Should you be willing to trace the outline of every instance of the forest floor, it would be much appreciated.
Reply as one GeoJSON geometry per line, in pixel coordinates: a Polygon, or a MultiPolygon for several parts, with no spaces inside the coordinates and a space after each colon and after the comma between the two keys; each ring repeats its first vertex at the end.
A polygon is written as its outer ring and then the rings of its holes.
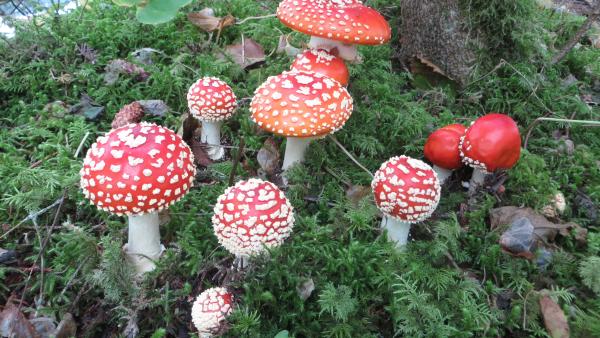
{"type": "MultiPolygon", "coordinates": [[[[61,334],[94,337],[138,336],[143,337],[186,337],[196,335],[190,316],[191,304],[197,294],[209,287],[226,286],[235,294],[236,308],[222,334],[229,337],[538,337],[560,336],[568,325],[571,337],[600,337],[600,127],[600,45],[597,30],[591,29],[562,61],[552,66],[550,61],[584,21],[584,16],[538,5],[535,1],[520,1],[518,17],[493,17],[499,13],[479,12],[473,17],[503,26],[495,38],[504,38],[475,69],[472,80],[463,87],[426,85],[397,60],[399,9],[397,0],[365,1],[385,15],[393,29],[393,43],[375,47],[359,47],[363,62],[349,65],[351,77],[348,89],[356,104],[351,119],[334,137],[350,153],[349,157],[331,137],[312,142],[304,163],[291,169],[286,194],[295,209],[295,229],[283,246],[253,260],[250,268],[241,272],[230,269],[234,258],[219,246],[211,225],[212,207],[229,182],[237,153],[242,152],[234,174],[235,181],[251,177],[271,178],[283,151],[284,140],[259,131],[249,118],[248,99],[266,78],[288,69],[293,59],[280,46],[281,34],[288,34],[291,45],[301,47],[308,38],[283,26],[277,18],[251,19],[209,34],[190,22],[186,14],[209,6],[220,18],[229,14],[239,19],[275,13],[277,0],[210,0],[184,7],[174,21],[154,26],[138,24],[133,10],[95,1],[66,15],[17,24],[15,39],[0,39],[0,310],[0,337],[8,325],[19,325],[22,335],[35,336],[31,326],[51,333],[59,323],[61,334]],[[209,74],[229,82],[241,103],[234,117],[224,124],[223,139],[228,148],[225,160],[214,163],[203,156],[202,147],[190,139],[200,169],[191,192],[162,215],[161,240],[167,249],[156,270],[137,283],[123,261],[121,247],[127,236],[127,220],[98,210],[85,199],[79,187],[79,171],[87,150],[97,137],[110,130],[114,115],[123,106],[137,100],[163,100],[146,108],[144,119],[179,131],[187,111],[186,92],[195,79],[209,74]],[[432,218],[412,227],[408,248],[398,253],[379,229],[380,216],[370,190],[371,173],[390,157],[404,154],[423,159],[423,145],[430,132],[449,123],[468,123],[488,112],[505,112],[517,121],[523,138],[522,156],[515,167],[494,176],[471,198],[462,184],[470,178],[471,168],[459,169],[443,188],[443,197],[432,218]],[[511,234],[512,205],[536,220],[536,232],[528,237],[511,234]],[[533,243],[517,253],[500,245],[501,236],[515,245],[533,243]],[[247,48],[242,59],[235,51],[243,41],[247,48]],[[562,210],[556,194],[564,196],[566,207],[562,210]]],[[[488,1],[472,0],[473,5],[488,5],[488,1]]]]}

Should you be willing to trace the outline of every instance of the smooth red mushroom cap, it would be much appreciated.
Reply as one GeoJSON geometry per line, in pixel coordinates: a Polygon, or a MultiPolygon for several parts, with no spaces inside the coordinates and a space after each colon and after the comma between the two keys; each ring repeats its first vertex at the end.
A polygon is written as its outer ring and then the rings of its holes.
{"type": "Polygon", "coordinates": [[[321,74],[302,71],[283,72],[277,76],[269,77],[256,91],[250,106],[251,118],[259,127],[272,133],[287,137],[311,137],[327,135],[341,129],[352,113],[353,101],[346,88],[337,81],[321,74]]]}
{"type": "Polygon", "coordinates": [[[220,79],[213,77],[203,77],[196,81],[190,88],[187,95],[188,106],[190,111],[193,116],[201,120],[208,121],[218,121],[226,119],[232,116],[237,106],[236,96],[230,86],[220,79]]]}
{"type": "Polygon", "coordinates": [[[436,174],[431,167],[422,161],[406,156],[392,157],[382,165],[375,174],[371,185],[378,208],[387,215],[405,222],[412,223],[419,222],[429,218],[438,205],[441,194],[441,188],[436,174]]]}
{"type": "Polygon", "coordinates": [[[194,302],[192,307],[191,314],[192,320],[195,326],[200,333],[215,333],[218,329],[223,321],[230,315],[233,310],[233,296],[225,288],[219,287],[215,287],[206,290],[199,295],[194,302]]]}
{"type": "Polygon", "coordinates": [[[521,139],[518,127],[515,121],[507,115],[494,113],[479,118],[469,127],[461,140],[460,149],[462,159],[465,164],[489,173],[502,169],[508,169],[515,165],[520,156],[521,144],[521,139]]]}
{"type": "Polygon", "coordinates": [[[282,0],[277,10],[277,15],[283,24],[295,30],[308,35],[320,37],[343,42],[349,44],[376,45],[385,43],[391,39],[391,28],[383,16],[375,10],[362,4],[360,0],[282,0]]]}
{"type": "Polygon", "coordinates": [[[220,243],[230,252],[237,256],[248,256],[261,253],[267,248],[279,246],[292,232],[294,221],[293,208],[282,191],[272,183],[256,179],[248,179],[226,189],[224,193],[219,197],[214,209],[212,220],[214,231],[220,243]]]}
{"type": "Polygon", "coordinates": [[[339,82],[344,86],[348,85],[349,77],[349,71],[342,59],[322,49],[309,49],[298,55],[291,67],[291,70],[319,73],[334,79],[339,82]]]}
{"type": "Polygon", "coordinates": [[[193,155],[190,149],[180,136],[168,129],[154,124],[142,123],[131,124],[112,130],[103,136],[99,137],[86,154],[80,174],[80,184],[85,196],[100,209],[119,215],[138,215],[162,210],[182,198],[193,184],[196,169],[193,164],[193,155]]]}
{"type": "Polygon", "coordinates": [[[460,155],[459,148],[460,140],[467,128],[460,124],[453,124],[441,128],[432,133],[427,140],[424,147],[424,155],[430,162],[439,167],[451,170],[457,169],[462,166],[462,161],[460,155]]]}

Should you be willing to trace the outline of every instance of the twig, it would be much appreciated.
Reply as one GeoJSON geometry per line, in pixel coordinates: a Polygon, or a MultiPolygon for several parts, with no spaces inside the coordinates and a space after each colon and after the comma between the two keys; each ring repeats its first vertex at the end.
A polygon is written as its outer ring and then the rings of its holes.
{"type": "Polygon", "coordinates": [[[600,18],[600,1],[596,1],[596,4],[588,15],[587,19],[584,22],[579,28],[576,33],[572,36],[566,44],[561,51],[552,58],[551,65],[554,65],[561,61],[577,43],[582,37],[591,27],[593,22],[600,18]]]}
{"type": "Polygon", "coordinates": [[[245,18],[237,22],[236,21],[236,25],[240,25],[243,24],[248,21],[253,20],[258,20],[268,18],[276,17],[276,14],[268,14],[270,15],[258,16],[253,16],[245,18]]]}
{"type": "Polygon", "coordinates": [[[365,167],[359,162],[358,162],[352,154],[339,142],[335,136],[331,135],[329,135],[329,137],[346,155],[359,167],[366,172],[373,178],[373,174],[365,167]]]}
{"type": "MultiPolygon", "coordinates": [[[[569,119],[552,118],[546,117],[541,117],[534,120],[529,127],[524,140],[523,145],[523,149],[527,149],[528,142],[531,134],[535,126],[537,126],[540,122],[544,121],[557,122],[569,123],[574,124],[583,124],[585,128],[585,126],[596,127],[600,127],[600,121],[577,120],[569,119]]],[[[545,116],[551,115],[548,112],[545,116]]]]}
{"type": "Polygon", "coordinates": [[[63,202],[64,198],[64,196],[54,202],[50,205],[36,212],[30,214],[22,220],[16,225],[0,236],[0,239],[6,238],[11,232],[15,230],[19,227],[24,223],[31,220],[35,219],[39,216],[45,213],[49,210],[55,207],[63,202]]]}
{"type": "Polygon", "coordinates": [[[238,163],[240,162],[241,156],[242,155],[244,151],[245,141],[244,137],[241,137],[239,146],[239,150],[238,150],[234,159],[234,160],[231,172],[229,178],[228,186],[232,186],[234,183],[235,178],[235,174],[237,170],[238,163]]]}
{"type": "Polygon", "coordinates": [[[90,134],[90,132],[86,132],[86,133],[82,139],[74,155],[74,158],[77,158],[83,146],[83,145],[87,139],[90,134]]]}

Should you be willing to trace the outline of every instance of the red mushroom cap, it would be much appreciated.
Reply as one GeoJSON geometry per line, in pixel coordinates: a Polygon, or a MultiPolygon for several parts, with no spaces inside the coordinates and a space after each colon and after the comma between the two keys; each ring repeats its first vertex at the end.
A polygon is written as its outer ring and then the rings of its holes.
{"type": "Polygon", "coordinates": [[[230,315],[233,310],[233,296],[225,288],[219,287],[210,288],[201,293],[196,299],[193,304],[191,312],[192,321],[200,333],[213,333],[217,332],[222,322],[230,315]]]}
{"type": "Polygon", "coordinates": [[[334,79],[344,86],[348,85],[349,77],[348,69],[342,59],[322,49],[315,50],[314,48],[310,50],[307,50],[298,55],[291,67],[291,70],[293,70],[319,73],[334,79]]]}
{"type": "Polygon", "coordinates": [[[208,121],[218,121],[228,119],[233,113],[237,107],[236,97],[233,91],[229,85],[220,79],[213,77],[203,77],[196,81],[190,88],[187,95],[188,105],[190,111],[193,116],[201,120],[208,121]]]}
{"type": "Polygon", "coordinates": [[[375,174],[371,185],[378,208],[387,215],[405,222],[412,223],[423,221],[431,215],[438,205],[441,194],[441,188],[436,174],[431,167],[422,161],[406,156],[392,157],[382,165],[375,174]]]}
{"type": "Polygon", "coordinates": [[[462,165],[459,149],[460,140],[467,128],[460,124],[452,124],[441,128],[432,133],[427,140],[424,147],[424,155],[430,162],[439,167],[451,170],[460,168],[462,165]]]}
{"type": "Polygon", "coordinates": [[[270,77],[257,89],[250,105],[251,119],[263,129],[282,136],[305,137],[323,136],[341,129],[352,113],[353,101],[347,90],[337,81],[321,74],[301,71],[293,71],[270,77]]]}
{"type": "Polygon", "coordinates": [[[460,152],[464,163],[472,167],[480,169],[486,172],[491,173],[501,169],[509,169],[517,162],[520,156],[521,139],[518,127],[515,121],[507,115],[494,113],[479,118],[468,128],[460,143],[460,152]]]}
{"type": "Polygon", "coordinates": [[[138,215],[162,210],[182,198],[193,184],[196,169],[193,164],[193,154],[181,137],[168,129],[154,124],[142,123],[131,124],[112,130],[103,136],[99,137],[86,154],[80,174],[80,184],[85,196],[100,209],[119,215],[138,215]]]}
{"type": "Polygon", "coordinates": [[[291,234],[294,222],[293,208],[282,191],[272,183],[256,179],[248,179],[226,189],[224,193],[219,197],[214,209],[214,214],[212,218],[214,231],[220,243],[229,251],[237,256],[248,256],[258,254],[264,251],[264,247],[275,247],[281,245],[286,238],[291,234]]]}
{"type": "Polygon", "coordinates": [[[277,15],[284,25],[308,35],[320,37],[343,42],[349,44],[375,45],[386,43],[391,37],[391,29],[384,17],[375,10],[362,4],[360,0],[282,0],[277,10],[277,15]]]}

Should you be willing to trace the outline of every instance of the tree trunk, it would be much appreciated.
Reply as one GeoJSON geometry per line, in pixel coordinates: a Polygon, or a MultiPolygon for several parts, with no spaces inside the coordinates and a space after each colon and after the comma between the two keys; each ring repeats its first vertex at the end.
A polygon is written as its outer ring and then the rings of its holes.
{"type": "Polygon", "coordinates": [[[401,8],[400,43],[401,47],[400,54],[401,61],[412,69],[425,65],[435,72],[440,73],[462,85],[466,83],[476,58],[474,41],[470,37],[465,18],[460,9],[459,0],[403,0],[399,3],[401,8]]]}

